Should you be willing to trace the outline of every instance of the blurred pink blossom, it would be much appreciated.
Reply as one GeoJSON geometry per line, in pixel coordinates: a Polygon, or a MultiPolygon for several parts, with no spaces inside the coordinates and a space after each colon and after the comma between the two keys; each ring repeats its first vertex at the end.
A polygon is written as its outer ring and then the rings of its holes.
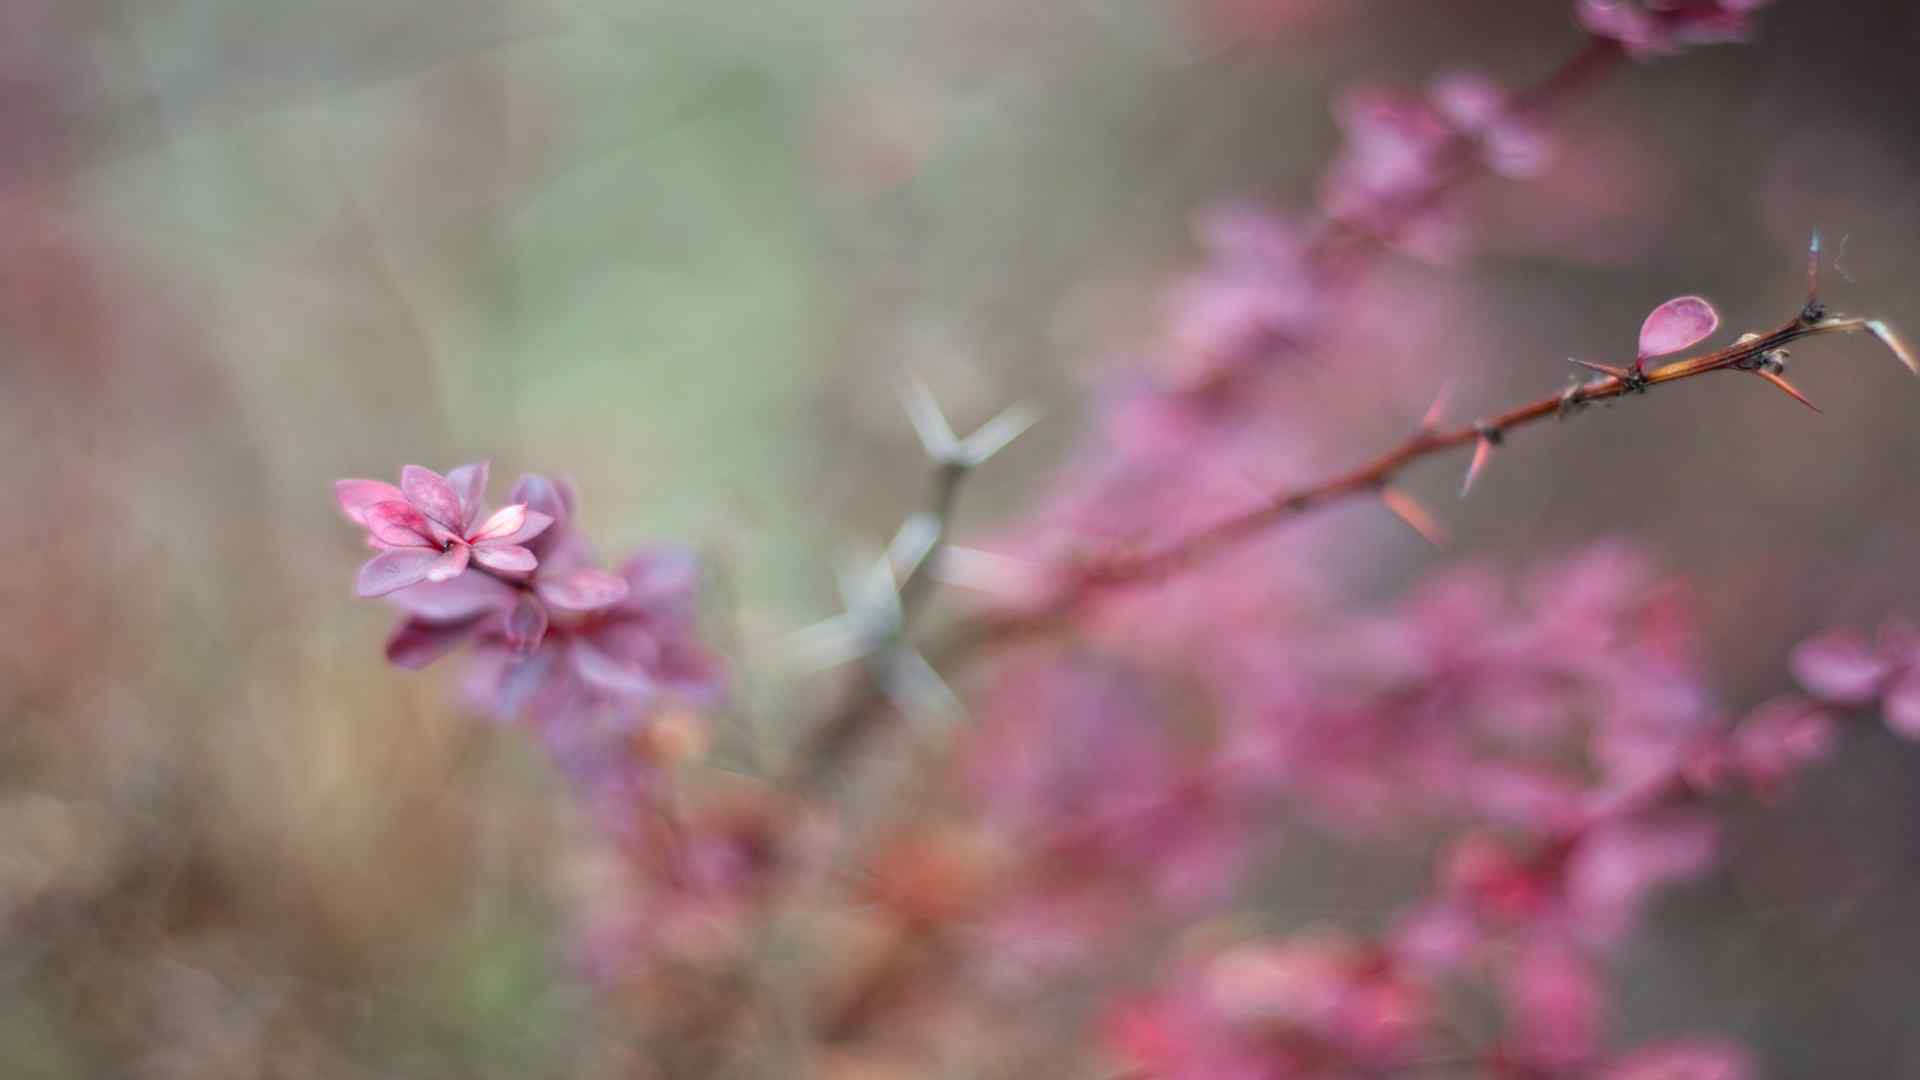
{"type": "Polygon", "coordinates": [[[1409,1061],[1429,1036],[1436,1016],[1429,989],[1396,968],[1389,957],[1365,942],[1329,935],[1307,935],[1270,942],[1253,942],[1227,947],[1184,967],[1161,992],[1116,1007],[1109,1020],[1108,1036],[1122,1057],[1168,1080],[1243,1078],[1250,1080],[1371,1075],[1409,1061]]]}
{"type": "Polygon", "coordinates": [[[1647,1045],[1608,1064],[1595,1074],[1597,1080],[1752,1080],[1757,1074],[1746,1051],[1738,1046],[1722,1041],[1702,1039],[1680,1039],[1647,1045]]]}
{"type": "Polygon", "coordinates": [[[1335,111],[1346,142],[1321,181],[1320,206],[1331,221],[1359,229],[1382,240],[1431,257],[1443,257],[1456,247],[1451,224],[1439,211],[1437,199],[1466,155],[1475,155],[1498,175],[1519,179],[1537,175],[1549,162],[1546,138],[1529,121],[1508,111],[1505,95],[1489,81],[1477,75],[1459,74],[1439,79],[1426,99],[1391,90],[1369,89],[1349,92],[1335,111]]]}
{"type": "Polygon", "coordinates": [[[1633,57],[1644,58],[1674,54],[1690,46],[1742,41],[1750,34],[1752,13],[1765,6],[1770,0],[1576,0],[1576,15],[1582,27],[1595,35],[1619,41],[1633,57]]]}
{"type": "Polygon", "coordinates": [[[1878,703],[1888,727],[1903,738],[1920,739],[1920,637],[1905,622],[1890,621],[1873,642],[1852,628],[1831,629],[1801,643],[1791,654],[1791,671],[1804,688],[1819,700],[1846,707],[1862,707],[1878,703]]]}

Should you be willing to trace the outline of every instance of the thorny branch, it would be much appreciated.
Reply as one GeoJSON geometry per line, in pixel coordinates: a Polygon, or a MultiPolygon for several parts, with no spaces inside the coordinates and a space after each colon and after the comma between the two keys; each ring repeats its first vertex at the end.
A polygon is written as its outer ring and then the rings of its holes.
{"type": "MultiPolygon", "coordinates": [[[[1815,236],[1808,304],[1795,318],[1765,335],[1750,335],[1727,347],[1644,372],[1587,364],[1604,376],[1456,430],[1441,430],[1428,423],[1398,446],[1360,467],[1306,488],[1275,493],[1249,512],[1146,553],[1087,560],[1065,570],[1059,589],[1040,610],[978,616],[952,625],[918,651],[908,646],[905,635],[931,585],[931,572],[942,555],[960,485],[985,455],[968,456],[922,385],[908,387],[907,408],[923,444],[937,464],[930,507],[909,519],[894,543],[919,544],[899,580],[883,580],[891,615],[877,634],[839,658],[861,658],[869,674],[801,746],[786,777],[797,791],[816,791],[861,740],[896,693],[890,675],[909,667],[945,690],[928,659],[951,663],[986,646],[1032,637],[1060,626],[1105,588],[1162,577],[1295,515],[1352,497],[1371,495],[1425,536],[1436,534],[1430,514],[1389,482],[1404,468],[1427,457],[1471,445],[1476,455],[1466,485],[1511,430],[1550,417],[1565,417],[1589,404],[1644,391],[1655,385],[1721,370],[1748,370],[1810,405],[1780,374],[1781,349],[1793,341],[1825,333],[1871,332],[1920,375],[1914,357],[1884,322],[1830,315],[1810,287],[1819,249],[1815,236]]],[[[1623,57],[1618,42],[1598,37],[1547,78],[1514,98],[1511,109],[1518,115],[1543,115],[1610,71],[1623,57]]],[[[1332,275],[1350,271],[1384,247],[1387,237],[1344,222],[1326,221],[1308,247],[1307,259],[1332,275]]],[[[1428,199],[1404,211],[1410,216],[1429,209],[1479,174],[1470,136],[1461,135],[1428,199]]],[[[1011,423],[998,418],[967,441],[986,439],[993,431],[995,451],[1026,425],[1027,416],[1011,423]]],[[[892,572],[891,554],[880,569],[892,572]]]]}
{"type": "MultiPolygon", "coordinates": [[[[1499,444],[1514,430],[1544,420],[1569,416],[1586,405],[1649,391],[1652,387],[1722,371],[1751,372],[1806,402],[1777,372],[1779,351],[1793,342],[1821,335],[1868,333],[1885,345],[1915,374],[1920,376],[1920,358],[1880,319],[1829,314],[1819,302],[1811,301],[1797,316],[1767,333],[1746,336],[1732,345],[1656,367],[1639,376],[1623,369],[1481,420],[1448,431],[1424,426],[1397,446],[1356,468],[1302,488],[1272,493],[1254,509],[1145,552],[1086,559],[1061,571],[1060,584],[1042,607],[1011,614],[987,614],[954,624],[923,650],[930,658],[951,664],[988,647],[1038,636],[1063,625],[1108,589],[1159,580],[1298,515],[1355,497],[1376,497],[1402,517],[1421,516],[1416,503],[1390,485],[1403,470],[1428,458],[1470,446],[1479,450],[1499,444]]],[[[870,685],[863,688],[821,727],[800,758],[796,781],[803,790],[816,787],[872,725],[886,697],[870,685]]]]}
{"type": "MultiPolygon", "coordinates": [[[[930,587],[930,572],[942,554],[959,490],[967,474],[1024,428],[1031,417],[1009,410],[966,441],[993,444],[985,455],[967,452],[923,387],[915,382],[906,388],[906,408],[924,447],[936,463],[933,495],[928,509],[907,520],[895,545],[918,529],[925,544],[899,581],[886,580],[890,618],[876,629],[872,619],[862,629],[867,640],[842,650],[837,660],[861,659],[868,674],[842,705],[809,735],[786,777],[796,790],[812,791],[830,777],[894,694],[887,673],[901,660],[932,673],[923,652],[905,649],[905,632],[930,587]]],[[[1613,70],[1625,56],[1620,44],[1612,38],[1596,37],[1539,83],[1517,94],[1508,105],[1515,116],[1542,116],[1613,70]]],[[[1386,247],[1391,236],[1346,220],[1323,219],[1305,251],[1308,262],[1333,277],[1350,274],[1386,247]]],[[[952,659],[987,639],[1023,637],[1062,620],[1081,599],[1070,595],[1051,613],[1012,620],[985,619],[952,627],[927,651],[941,659],[952,659]]],[[[1400,210],[1406,220],[1430,210],[1481,172],[1472,136],[1462,133],[1450,144],[1429,197],[1400,210]]],[[[846,617],[829,621],[828,631],[861,621],[852,603],[846,617]]],[[[1198,545],[1209,549],[1235,537],[1201,538],[1198,545]]],[[[1390,506],[1401,501],[1397,493],[1385,492],[1390,506]]],[[[881,569],[893,573],[893,562],[883,560],[881,569]]],[[[1079,588],[1090,591],[1095,582],[1086,579],[1079,588]]],[[[1309,502],[1285,513],[1307,509],[1309,502]]]]}

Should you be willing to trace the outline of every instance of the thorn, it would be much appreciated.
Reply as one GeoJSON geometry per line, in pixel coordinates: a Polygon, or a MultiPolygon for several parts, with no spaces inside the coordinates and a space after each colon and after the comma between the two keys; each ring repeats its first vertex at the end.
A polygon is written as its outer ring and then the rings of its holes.
{"type": "Polygon", "coordinates": [[[1453,379],[1444,382],[1421,420],[1420,430],[1428,432],[1437,429],[1444,415],[1453,387],[1453,379]]]}
{"type": "Polygon", "coordinates": [[[1819,260],[1821,249],[1821,234],[1817,226],[1812,232],[1808,255],[1808,266],[1807,273],[1808,283],[1807,306],[1812,307],[1818,304],[1818,282],[1819,260]]]}
{"type": "Polygon", "coordinates": [[[919,651],[901,645],[891,651],[877,675],[883,690],[901,712],[909,717],[919,716],[944,722],[950,722],[963,717],[965,710],[958,697],[919,651]]]}
{"type": "Polygon", "coordinates": [[[810,673],[820,672],[849,663],[865,655],[871,649],[856,619],[846,613],[828,618],[787,634],[782,649],[787,664],[810,673]]]}
{"type": "Polygon", "coordinates": [[[1026,559],[969,547],[950,545],[943,549],[941,558],[932,571],[941,582],[995,596],[1017,598],[1041,594],[1048,576],[1041,564],[1026,559]]]}
{"type": "Polygon", "coordinates": [[[1495,446],[1493,438],[1483,433],[1477,441],[1472,459],[1463,481],[1460,493],[1461,498],[1466,498],[1489,460],[1495,446]]]}
{"type": "Polygon", "coordinates": [[[1920,360],[1890,325],[1879,319],[1869,319],[1864,324],[1866,329],[1894,353],[1897,359],[1915,375],[1920,377],[1920,360]]]}
{"type": "Polygon", "coordinates": [[[1556,411],[1557,417],[1563,420],[1587,404],[1578,398],[1583,388],[1583,381],[1579,375],[1571,375],[1569,384],[1560,396],[1556,411]]]}
{"type": "Polygon", "coordinates": [[[1757,368],[1753,373],[1767,381],[1818,414],[1822,411],[1782,376],[1772,371],[1757,368]]]}
{"type": "Polygon", "coordinates": [[[869,568],[851,558],[843,558],[837,572],[837,583],[845,611],[864,631],[864,636],[871,638],[888,638],[896,633],[903,618],[899,592],[899,581],[895,575],[890,557],[882,554],[869,568]]]}
{"type": "Polygon", "coordinates": [[[1632,375],[1628,370],[1611,365],[1588,361],[1575,358],[1568,358],[1569,362],[1592,371],[1626,382],[1631,380],[1632,375]]]}
{"type": "Polygon", "coordinates": [[[978,467],[997,454],[1042,418],[1039,408],[1025,402],[1014,404],[1001,412],[961,441],[957,448],[959,462],[970,468],[978,467]]]}
{"type": "Polygon", "coordinates": [[[982,464],[1006,447],[1040,418],[1040,411],[1028,403],[1018,403],[1004,410],[964,439],[957,436],[927,384],[912,369],[904,371],[899,387],[901,401],[925,453],[939,465],[971,469],[982,464]]]}
{"type": "Polygon", "coordinates": [[[895,582],[903,582],[912,577],[935,548],[944,529],[940,516],[931,512],[923,511],[911,515],[904,521],[888,545],[885,561],[895,582]]]}
{"type": "Polygon", "coordinates": [[[1379,490],[1379,497],[1386,508],[1423,538],[1436,547],[1444,547],[1448,540],[1446,530],[1426,508],[1411,496],[1395,488],[1384,487],[1379,490]]]}
{"type": "Polygon", "coordinates": [[[902,405],[926,454],[937,462],[945,464],[955,459],[961,448],[961,444],[927,384],[912,369],[905,369],[898,390],[902,405]]]}

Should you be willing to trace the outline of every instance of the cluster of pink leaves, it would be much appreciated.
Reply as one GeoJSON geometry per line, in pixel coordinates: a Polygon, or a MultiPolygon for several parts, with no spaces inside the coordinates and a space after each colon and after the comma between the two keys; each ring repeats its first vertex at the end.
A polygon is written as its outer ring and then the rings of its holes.
{"type": "Polygon", "coordinates": [[[1889,728],[1902,738],[1920,740],[1920,632],[1904,621],[1891,621],[1881,628],[1876,640],[1847,627],[1831,630],[1801,644],[1791,657],[1792,672],[1805,690],[1827,706],[1844,709],[1877,707],[1889,728]]]}
{"type": "Polygon", "coordinates": [[[1750,32],[1752,15],[1770,0],[1577,0],[1576,9],[1581,25],[1593,34],[1617,40],[1634,56],[1645,57],[1674,54],[1691,46],[1744,40],[1750,32]]]}
{"type": "Polygon", "coordinates": [[[1709,869],[1717,835],[1709,800],[1736,792],[1769,796],[1828,748],[1833,720],[1809,702],[1782,699],[1733,724],[1714,705],[1694,658],[1687,595],[1622,546],[1607,544],[1539,571],[1513,591],[1489,571],[1455,572],[1387,612],[1233,626],[1174,648],[1166,640],[1106,635],[1109,653],[1016,667],[988,700],[968,777],[989,824],[1030,854],[1035,869],[987,917],[988,964],[1039,969],[1090,965],[1157,918],[1177,924],[1232,900],[1265,822],[1292,808],[1359,839],[1443,830],[1432,892],[1375,939],[1324,934],[1238,944],[1181,965],[1162,989],[1118,1006],[1113,1034],[1121,1054],[1163,1077],[1355,1076],[1461,1052],[1448,1024],[1463,1002],[1490,996],[1502,1006],[1499,1036],[1473,1053],[1517,1070],[1632,1077],[1650,1061],[1695,1061],[1698,1077],[1746,1076],[1738,1054],[1706,1042],[1609,1055],[1607,961],[1659,889],[1709,869]],[[1210,738],[1179,737],[1202,716],[1210,738]]]}
{"type": "MultiPolygon", "coordinates": [[[[1608,1048],[1608,961],[1658,889],[1708,870],[1717,838],[1708,800],[1734,793],[1769,796],[1828,748],[1834,717],[1806,700],[1774,701],[1734,724],[1716,707],[1692,658],[1684,594],[1656,582],[1637,555],[1611,544],[1535,574],[1514,596],[1488,571],[1448,576],[1384,615],[1345,616],[1302,571],[1300,541],[1266,536],[1160,578],[1103,589],[1077,613],[1097,651],[1017,666],[987,701],[967,776],[990,823],[1033,856],[1033,869],[987,918],[988,964],[1030,970],[1092,963],[1156,916],[1177,924],[1227,903],[1254,854],[1255,824],[1283,805],[1359,837],[1438,827],[1453,835],[1438,858],[1432,895],[1375,938],[1320,933],[1237,945],[1179,963],[1160,989],[1116,1005],[1111,1033],[1119,1056],[1159,1077],[1341,1077],[1453,1058],[1500,1074],[1729,1080],[1752,1075],[1746,1054],[1721,1040],[1677,1040],[1622,1054],[1608,1048]],[[1449,1004],[1488,996],[1499,1003],[1500,1030],[1462,1048],[1449,1004]]],[[[1521,179],[1539,172],[1550,150],[1540,130],[1485,79],[1456,75],[1424,97],[1372,90],[1348,96],[1338,113],[1347,144],[1323,178],[1315,213],[1293,218],[1237,206],[1201,220],[1205,265],[1170,290],[1165,344],[1154,377],[1111,396],[1095,444],[1068,469],[1052,500],[1004,545],[1029,569],[1002,577],[995,600],[1017,609],[1050,606],[1076,569],[1177,543],[1265,498],[1250,476],[1281,477],[1306,457],[1314,422],[1293,402],[1285,356],[1314,347],[1356,292],[1372,249],[1439,255],[1458,245],[1444,195],[1465,169],[1521,179]]],[[[1741,35],[1754,3],[1579,3],[1582,25],[1641,57],[1741,35]]],[[[1695,347],[1719,330],[1719,314],[1698,296],[1660,304],[1644,321],[1632,365],[1604,370],[1637,379],[1652,359],[1695,347]]],[[[1905,693],[1906,654],[1894,643],[1822,659],[1839,672],[1815,692],[1853,705],[1905,693]]]]}
{"type": "Polygon", "coordinates": [[[634,747],[633,736],[663,702],[703,703],[712,700],[720,686],[718,663],[694,636],[697,561],[684,550],[663,548],[635,552],[612,573],[602,569],[592,545],[575,526],[576,508],[572,486],[536,474],[521,477],[501,510],[487,508],[488,464],[478,463],[451,469],[445,477],[418,465],[403,468],[400,486],[359,478],[336,483],[337,500],[347,517],[367,530],[367,543],[377,552],[360,571],[358,589],[362,596],[383,596],[405,613],[386,643],[387,658],[398,667],[421,669],[463,644],[470,645],[466,683],[476,704],[502,718],[527,723],[540,733],[563,772],[580,787],[584,801],[608,822],[626,829],[642,810],[656,770],[634,747]]]}

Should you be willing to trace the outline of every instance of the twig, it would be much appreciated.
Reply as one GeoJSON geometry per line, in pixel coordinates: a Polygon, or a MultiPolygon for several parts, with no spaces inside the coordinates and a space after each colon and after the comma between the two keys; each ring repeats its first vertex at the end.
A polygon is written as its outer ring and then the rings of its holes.
{"type": "MultiPolygon", "coordinates": [[[[1064,582],[1042,609],[980,616],[955,623],[922,649],[929,658],[949,665],[984,649],[1041,636],[1064,626],[1107,589],[1159,580],[1298,515],[1356,497],[1402,497],[1389,484],[1405,469],[1428,458],[1496,439],[1539,421],[1567,416],[1582,406],[1649,390],[1653,387],[1722,371],[1769,375],[1768,358],[1790,343],[1819,335],[1868,333],[1883,343],[1910,369],[1916,366],[1913,355],[1881,320],[1830,314],[1812,302],[1799,315],[1768,333],[1748,336],[1732,345],[1651,369],[1643,376],[1607,375],[1453,430],[1420,429],[1394,448],[1353,469],[1305,487],[1273,493],[1253,509],[1146,552],[1086,560],[1064,570],[1064,582]]],[[[807,788],[831,772],[835,762],[857,744],[875,722],[885,698],[869,687],[861,690],[820,728],[798,776],[807,788]]]]}
{"type": "MultiPolygon", "coordinates": [[[[814,791],[831,776],[889,700],[870,656],[869,674],[801,746],[787,777],[795,790],[814,791]]],[[[933,503],[941,529],[928,559],[929,567],[941,554],[956,489],[973,461],[954,464],[960,444],[921,383],[909,382],[905,399],[923,445],[937,462],[933,503]]],[[[1532,117],[1548,112],[1611,71],[1625,56],[1617,41],[1596,36],[1544,80],[1514,96],[1508,108],[1513,115],[1532,117]]],[[[1369,228],[1345,220],[1325,219],[1304,253],[1308,262],[1332,277],[1348,273],[1390,244],[1392,229],[1369,228]]],[[[1078,601],[1071,598],[1058,611],[1007,621],[986,620],[960,624],[922,653],[938,660],[969,650],[980,640],[1029,636],[1064,618],[1078,601]]],[[[1461,132],[1444,151],[1440,176],[1426,196],[1401,210],[1406,221],[1427,212],[1481,172],[1474,135],[1461,132]]],[[[913,619],[928,588],[926,575],[900,583],[902,625],[913,619]]],[[[1283,516],[1338,496],[1335,491],[1308,497],[1288,496],[1300,505],[1279,511],[1283,516]]],[[[1209,549],[1239,533],[1198,541],[1198,547],[1209,549]]],[[[1454,442],[1439,442],[1426,452],[1451,447],[1454,442]]],[[[995,422],[969,439],[982,438],[995,422]]],[[[1262,522],[1248,521],[1246,528],[1257,528],[1262,522]]],[[[1456,433],[1432,439],[1452,439],[1456,433]]]]}

